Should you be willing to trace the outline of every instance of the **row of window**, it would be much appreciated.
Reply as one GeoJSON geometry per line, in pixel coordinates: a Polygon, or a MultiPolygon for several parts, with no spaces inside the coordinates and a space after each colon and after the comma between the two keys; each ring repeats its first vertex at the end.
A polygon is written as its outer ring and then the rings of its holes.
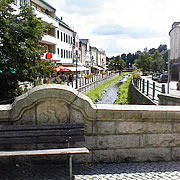
{"type": "Polygon", "coordinates": [[[72,37],[69,35],[65,33],[61,32],[61,36],[60,37],[60,33],[58,29],[57,32],[57,39],[60,39],[61,38],[61,41],[64,42],[69,43],[67,44],[72,44],[72,37]]]}
{"type": "MultiPolygon", "coordinates": [[[[20,5],[20,6],[24,6],[28,1],[29,0],[21,0],[19,1],[20,5]]],[[[14,0],[14,4],[17,5],[17,1],[19,0],[14,0]]]]}
{"type": "MultiPolygon", "coordinates": [[[[65,50],[61,49],[61,59],[62,58],[72,59],[72,51],[65,50]]],[[[57,54],[60,55],[60,50],[58,47],[57,50],[57,54]]]]}

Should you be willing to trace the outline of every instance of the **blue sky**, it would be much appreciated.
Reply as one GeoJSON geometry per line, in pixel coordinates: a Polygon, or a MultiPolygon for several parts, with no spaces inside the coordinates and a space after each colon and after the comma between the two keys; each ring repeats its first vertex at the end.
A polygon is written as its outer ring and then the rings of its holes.
{"type": "Polygon", "coordinates": [[[51,0],[49,3],[55,8],[57,12],[57,16],[62,17],[65,22],[72,28],[77,32],[80,38],[89,38],[91,45],[106,51],[108,56],[116,55],[129,52],[133,53],[139,50],[143,51],[144,48],[157,48],[161,44],[167,44],[169,48],[170,41],[169,34],[172,23],[176,21],[180,21],[180,13],[179,9],[180,5],[180,0],[51,0]]]}

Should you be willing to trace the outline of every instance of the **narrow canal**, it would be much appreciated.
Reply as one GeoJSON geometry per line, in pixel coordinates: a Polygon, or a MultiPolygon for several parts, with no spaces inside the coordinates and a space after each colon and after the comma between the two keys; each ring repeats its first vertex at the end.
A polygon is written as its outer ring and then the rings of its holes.
{"type": "Polygon", "coordinates": [[[126,81],[127,81],[128,77],[128,75],[126,76],[124,76],[123,79],[113,86],[108,89],[101,100],[96,103],[97,104],[114,104],[114,103],[118,96],[118,91],[120,86],[126,81]]]}

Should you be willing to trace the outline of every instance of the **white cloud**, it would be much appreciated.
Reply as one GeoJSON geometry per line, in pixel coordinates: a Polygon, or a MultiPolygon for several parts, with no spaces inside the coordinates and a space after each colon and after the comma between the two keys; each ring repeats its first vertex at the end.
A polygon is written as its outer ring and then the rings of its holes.
{"type": "Polygon", "coordinates": [[[130,52],[132,53],[138,50],[144,51],[142,50],[146,47],[149,49],[153,47],[156,48],[161,44],[167,44],[169,47],[169,36],[168,34],[171,28],[172,22],[180,20],[180,13],[179,9],[180,5],[180,0],[110,0],[112,1],[104,0],[60,0],[51,0],[49,3],[56,8],[58,16],[62,16],[64,21],[77,32],[80,38],[89,38],[92,45],[97,47],[105,49],[108,55],[111,55],[126,52],[124,53],[130,52]]]}

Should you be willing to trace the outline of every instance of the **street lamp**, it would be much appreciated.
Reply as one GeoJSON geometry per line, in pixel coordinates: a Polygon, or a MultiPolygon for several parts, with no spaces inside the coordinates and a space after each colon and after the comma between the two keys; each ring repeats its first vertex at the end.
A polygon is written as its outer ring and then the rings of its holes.
{"type": "Polygon", "coordinates": [[[94,62],[93,57],[92,55],[91,67],[91,71],[93,74],[93,60],[94,62]]]}
{"type": "Polygon", "coordinates": [[[167,94],[169,94],[169,90],[170,78],[170,50],[168,50],[168,76],[167,89],[167,94]]]}
{"type": "Polygon", "coordinates": [[[78,63],[77,65],[78,57],[78,51],[76,49],[76,55],[75,53],[76,60],[75,58],[76,62],[76,90],[78,87],[78,81],[77,83],[78,75],[77,67],[78,63]]]}

